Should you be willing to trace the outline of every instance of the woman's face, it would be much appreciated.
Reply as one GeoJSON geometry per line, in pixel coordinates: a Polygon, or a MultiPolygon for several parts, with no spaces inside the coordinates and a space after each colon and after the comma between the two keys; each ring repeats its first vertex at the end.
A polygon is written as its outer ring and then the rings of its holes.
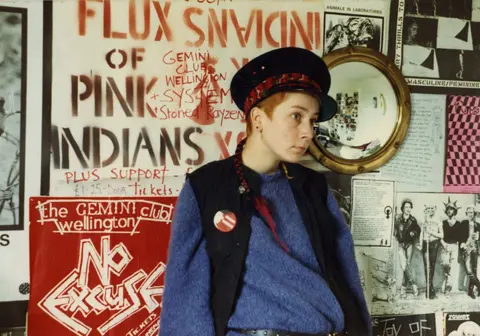
{"type": "Polygon", "coordinates": [[[474,216],[474,209],[472,208],[467,208],[466,213],[467,219],[469,220],[473,220],[474,216]]]}
{"type": "Polygon", "coordinates": [[[448,217],[452,217],[454,214],[454,209],[449,207],[448,209],[447,207],[446,213],[448,217]]]}
{"type": "Polygon", "coordinates": [[[319,104],[317,99],[307,94],[294,92],[287,94],[284,100],[273,111],[271,119],[262,113],[262,137],[265,144],[275,155],[278,160],[289,162],[298,162],[305,153],[313,137],[313,124],[318,118],[319,108],[319,104]]]}
{"type": "Polygon", "coordinates": [[[434,215],[436,210],[434,206],[428,206],[425,208],[425,212],[428,216],[433,217],[434,215]]]}
{"type": "Polygon", "coordinates": [[[410,215],[412,210],[412,207],[410,203],[405,203],[404,208],[404,213],[408,215],[410,215]]]}

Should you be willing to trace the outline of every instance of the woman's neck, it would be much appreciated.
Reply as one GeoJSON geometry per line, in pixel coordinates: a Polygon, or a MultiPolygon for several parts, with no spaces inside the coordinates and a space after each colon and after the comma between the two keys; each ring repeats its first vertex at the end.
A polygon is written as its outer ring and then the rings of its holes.
{"type": "Polygon", "coordinates": [[[243,164],[250,168],[258,173],[263,173],[268,174],[273,173],[278,170],[279,166],[279,161],[276,156],[263,142],[257,135],[253,135],[248,137],[246,143],[242,152],[242,158],[243,164]]]}

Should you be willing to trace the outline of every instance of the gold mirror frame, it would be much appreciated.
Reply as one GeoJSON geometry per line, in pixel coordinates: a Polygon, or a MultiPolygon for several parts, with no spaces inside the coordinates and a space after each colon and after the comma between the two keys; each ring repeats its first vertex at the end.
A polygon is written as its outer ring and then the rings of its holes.
{"type": "MultiPolygon", "coordinates": [[[[346,174],[355,174],[373,171],[383,165],[392,158],[399,148],[406,136],[410,122],[411,114],[411,104],[410,91],[407,83],[399,69],[383,54],[375,50],[363,47],[348,47],[335,50],[323,57],[323,59],[330,70],[336,66],[349,62],[362,62],[373,66],[379,70],[390,82],[397,98],[398,114],[396,125],[389,139],[384,146],[372,155],[366,158],[349,160],[338,157],[325,150],[315,135],[309,147],[309,152],[319,163],[333,171],[346,174]]],[[[372,125],[373,130],[376,125],[372,125]]]]}

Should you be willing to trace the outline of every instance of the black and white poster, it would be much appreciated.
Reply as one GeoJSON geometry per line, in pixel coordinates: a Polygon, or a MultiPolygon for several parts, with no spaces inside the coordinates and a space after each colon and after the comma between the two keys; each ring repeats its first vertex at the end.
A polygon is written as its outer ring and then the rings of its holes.
{"type": "Polygon", "coordinates": [[[444,327],[445,331],[444,335],[447,336],[480,335],[480,312],[450,312],[448,313],[444,313],[444,327]]]}
{"type": "Polygon", "coordinates": [[[332,51],[338,49],[351,46],[358,46],[371,48],[381,52],[386,52],[386,48],[384,49],[386,35],[385,24],[385,18],[387,11],[384,2],[379,2],[373,3],[369,1],[356,2],[334,1],[330,0],[325,2],[324,35],[324,55],[332,51]]]}
{"type": "Polygon", "coordinates": [[[25,336],[26,334],[26,329],[24,328],[12,328],[10,329],[0,329],[0,336],[25,336]]]}
{"type": "Polygon", "coordinates": [[[437,336],[435,314],[420,314],[418,315],[407,315],[403,316],[399,315],[381,316],[372,316],[372,336],[388,336],[392,335],[399,336],[437,336]]]}
{"type": "Polygon", "coordinates": [[[478,298],[480,298],[480,284],[478,270],[478,262],[480,230],[480,207],[475,204],[475,194],[421,193],[397,193],[396,199],[392,246],[387,256],[371,267],[378,284],[383,284],[388,295],[374,295],[372,302],[372,310],[374,314],[391,314],[400,315],[432,313],[441,310],[447,305],[453,311],[478,311],[478,298]]]}
{"type": "Polygon", "coordinates": [[[388,310],[385,310],[385,306],[387,307],[396,301],[396,286],[394,264],[394,255],[391,248],[386,249],[379,247],[370,247],[368,248],[363,248],[366,254],[368,253],[369,259],[369,267],[371,282],[371,298],[370,313],[379,315],[392,313],[388,310]]]}
{"type": "Polygon", "coordinates": [[[391,16],[390,43],[389,54],[401,70],[413,92],[434,93],[450,93],[462,90],[480,90],[480,69],[477,65],[480,60],[480,18],[477,0],[445,0],[439,1],[431,0],[427,1],[413,0],[392,0],[391,16]]]}
{"type": "Polygon", "coordinates": [[[43,1],[11,1],[5,0],[0,3],[0,270],[0,333],[18,336],[18,327],[25,328],[27,305],[29,297],[29,257],[28,207],[24,206],[29,197],[40,194],[41,164],[41,153],[43,98],[43,56],[44,52],[43,1]]]}
{"type": "Polygon", "coordinates": [[[332,192],[335,197],[337,202],[344,217],[346,223],[350,228],[351,222],[351,186],[352,176],[350,175],[331,172],[325,172],[323,173],[332,192]]]}
{"type": "Polygon", "coordinates": [[[26,43],[27,15],[25,9],[0,6],[0,231],[21,229],[23,222],[23,178],[26,110],[26,43]]]}

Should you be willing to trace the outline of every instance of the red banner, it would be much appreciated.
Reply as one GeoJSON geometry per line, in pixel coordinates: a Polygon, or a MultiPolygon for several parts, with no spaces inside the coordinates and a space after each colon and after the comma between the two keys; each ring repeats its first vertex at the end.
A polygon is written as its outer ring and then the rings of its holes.
{"type": "Polygon", "coordinates": [[[30,336],[71,335],[85,336],[104,335],[114,336],[157,335],[158,331],[170,228],[176,197],[151,197],[147,198],[125,197],[68,198],[54,197],[31,197],[30,202],[30,249],[31,293],[29,305],[28,332],[30,336]]]}

